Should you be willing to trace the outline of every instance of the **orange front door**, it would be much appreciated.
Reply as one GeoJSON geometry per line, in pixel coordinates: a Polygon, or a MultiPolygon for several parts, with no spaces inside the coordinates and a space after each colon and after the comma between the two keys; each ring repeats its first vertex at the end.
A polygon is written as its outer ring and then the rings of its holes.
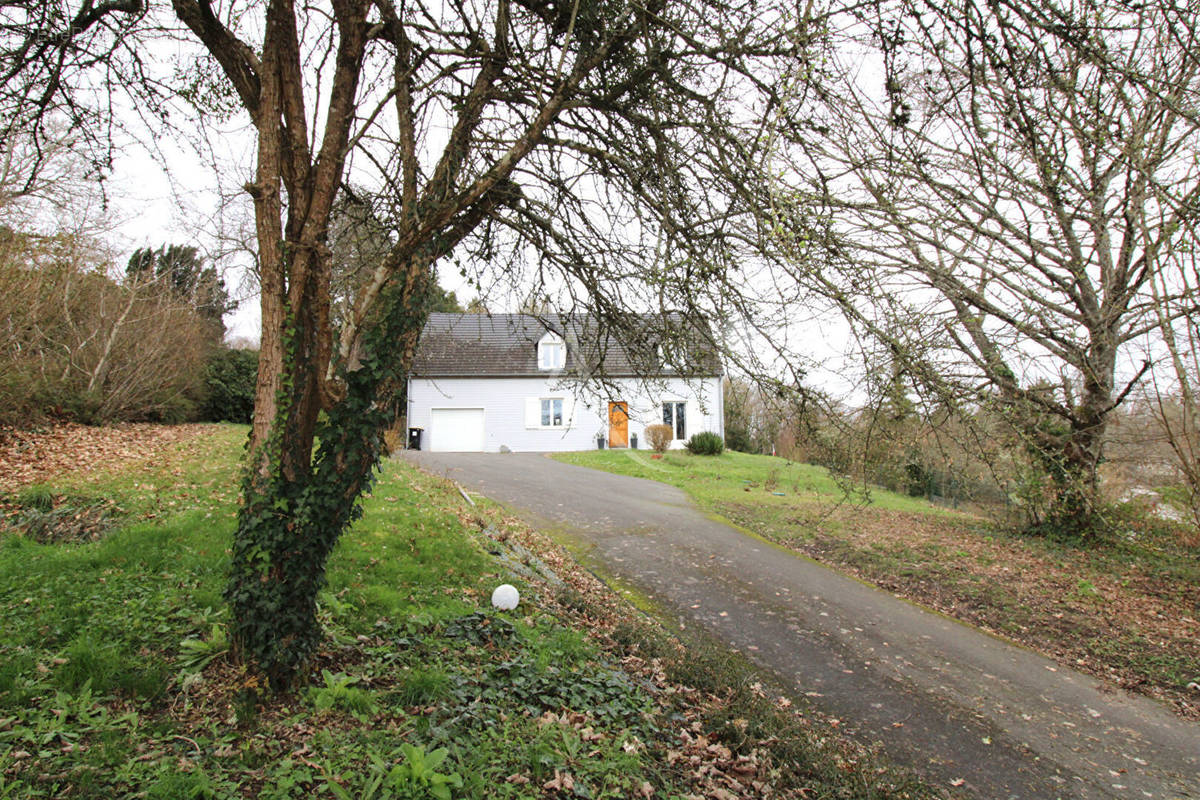
{"type": "Polygon", "coordinates": [[[610,424],[609,447],[627,447],[629,443],[628,432],[628,414],[626,402],[609,402],[609,420],[610,424]]]}

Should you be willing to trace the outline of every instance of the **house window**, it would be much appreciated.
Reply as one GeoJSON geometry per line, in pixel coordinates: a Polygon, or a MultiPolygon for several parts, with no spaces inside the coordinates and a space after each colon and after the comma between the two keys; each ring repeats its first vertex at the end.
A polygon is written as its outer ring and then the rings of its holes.
{"type": "Polygon", "coordinates": [[[559,427],[563,426],[563,398],[546,398],[541,400],[541,425],[545,427],[559,427]]]}
{"type": "Polygon", "coordinates": [[[562,369],[565,364],[565,343],[556,334],[548,333],[538,344],[538,361],[539,369],[546,370],[562,369]]]}
{"type": "Polygon", "coordinates": [[[679,401],[663,402],[663,424],[670,426],[673,431],[673,438],[678,440],[686,439],[686,402],[679,401]]]}

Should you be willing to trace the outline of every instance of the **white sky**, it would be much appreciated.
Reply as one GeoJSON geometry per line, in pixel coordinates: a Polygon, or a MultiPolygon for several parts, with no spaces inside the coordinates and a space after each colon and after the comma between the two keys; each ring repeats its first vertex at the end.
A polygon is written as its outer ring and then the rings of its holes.
{"type": "MultiPolygon", "coordinates": [[[[117,241],[113,242],[124,258],[140,247],[156,248],[165,244],[185,244],[197,246],[204,253],[214,253],[220,245],[218,236],[220,195],[214,173],[188,145],[179,146],[165,138],[154,142],[160,152],[152,155],[143,144],[129,144],[116,159],[106,187],[110,197],[110,210],[116,226],[117,241]],[[164,161],[169,167],[169,175],[162,165],[164,161]]],[[[258,296],[244,286],[244,270],[250,259],[231,257],[220,264],[227,288],[240,305],[225,318],[229,337],[258,339],[260,323],[258,296]]],[[[232,134],[230,143],[236,145],[246,137],[232,134]]],[[[227,174],[232,180],[237,174],[227,174]]]]}

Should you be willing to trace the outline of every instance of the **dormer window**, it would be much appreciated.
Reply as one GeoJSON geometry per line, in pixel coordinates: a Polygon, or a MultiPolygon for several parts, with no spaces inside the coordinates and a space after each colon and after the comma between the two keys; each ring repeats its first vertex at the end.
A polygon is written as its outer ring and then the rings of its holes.
{"type": "Polygon", "coordinates": [[[538,365],[540,370],[555,370],[564,368],[566,351],[565,342],[555,333],[549,332],[538,342],[538,365]]]}

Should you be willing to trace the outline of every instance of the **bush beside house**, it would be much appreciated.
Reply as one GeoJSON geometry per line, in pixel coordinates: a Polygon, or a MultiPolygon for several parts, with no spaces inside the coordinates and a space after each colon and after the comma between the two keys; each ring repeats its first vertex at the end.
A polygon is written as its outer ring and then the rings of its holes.
{"type": "Polygon", "coordinates": [[[674,433],[672,427],[664,424],[653,424],[645,427],[645,434],[649,444],[654,451],[658,453],[665,453],[670,446],[674,433]]]}
{"type": "Polygon", "coordinates": [[[702,455],[719,455],[723,452],[725,444],[721,436],[712,432],[702,432],[694,434],[687,442],[685,446],[691,454],[702,455]]]}

